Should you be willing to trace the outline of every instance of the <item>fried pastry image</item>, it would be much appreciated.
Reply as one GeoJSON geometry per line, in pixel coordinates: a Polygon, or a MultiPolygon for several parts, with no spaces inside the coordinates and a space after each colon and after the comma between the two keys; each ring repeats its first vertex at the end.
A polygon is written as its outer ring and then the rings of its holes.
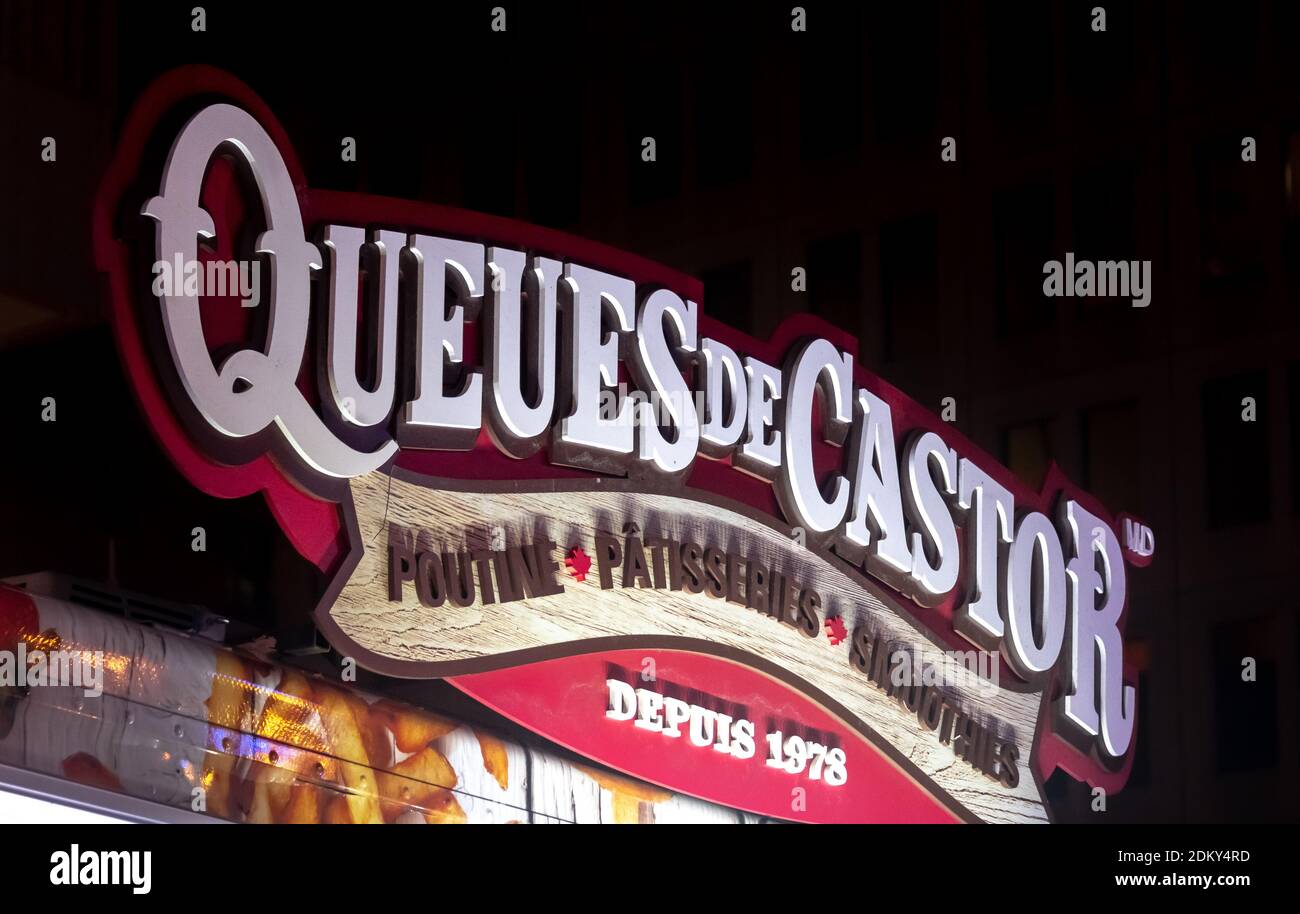
{"type": "Polygon", "coordinates": [[[440,793],[450,794],[450,789],[456,786],[458,779],[455,772],[442,754],[430,746],[393,767],[392,773],[382,772],[378,774],[381,792],[384,798],[383,805],[385,822],[394,822],[408,808],[432,808],[440,793]]]}
{"type": "Polygon", "coordinates": [[[466,824],[468,820],[454,793],[449,790],[444,790],[437,793],[431,800],[425,812],[425,821],[431,824],[466,824]]]}
{"type": "Polygon", "coordinates": [[[386,724],[392,733],[397,747],[402,752],[408,754],[416,752],[455,729],[458,724],[445,718],[384,699],[372,706],[372,710],[385,716],[386,724]]]}
{"type": "Polygon", "coordinates": [[[378,774],[371,769],[362,734],[350,701],[342,692],[331,687],[323,687],[316,690],[321,718],[333,754],[339,759],[340,781],[349,792],[346,797],[346,805],[352,821],[358,823],[382,823],[376,780],[378,774]]]}
{"type": "Polygon", "coordinates": [[[498,738],[479,729],[475,728],[474,732],[480,746],[484,767],[487,772],[492,775],[503,791],[509,787],[509,770],[507,750],[505,744],[498,738]]]}

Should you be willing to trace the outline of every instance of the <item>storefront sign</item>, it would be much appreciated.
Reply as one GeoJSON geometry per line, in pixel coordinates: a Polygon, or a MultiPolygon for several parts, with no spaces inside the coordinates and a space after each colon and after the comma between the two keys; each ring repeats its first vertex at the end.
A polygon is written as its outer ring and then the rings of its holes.
{"type": "Polygon", "coordinates": [[[568,656],[512,669],[461,676],[457,682],[471,695],[508,716],[527,723],[560,744],[618,769],[637,771],[642,778],[756,814],[812,822],[951,822],[965,819],[910,775],[895,749],[877,736],[865,736],[790,687],[741,663],[695,652],[670,650],[626,650],[568,656]]]}
{"type": "MultiPolygon", "coordinates": [[[[1031,492],[963,436],[863,368],[847,335],[809,317],[790,319],[768,342],[750,339],[708,319],[699,282],[630,255],[559,233],[459,210],[308,188],[276,119],[247,88],[216,70],[183,69],[150,89],[133,115],[97,206],[96,253],[110,280],[118,341],[147,415],[174,460],[205,492],[228,497],[263,492],[289,538],[333,577],[316,619],[339,651],[392,676],[463,676],[612,649],[696,651],[774,675],[861,735],[882,736],[909,759],[900,766],[960,817],[1043,820],[1042,779],[1058,766],[1091,783],[1118,790],[1131,763],[1137,694],[1123,661],[1126,561],[1149,562],[1154,539],[1120,528],[1103,507],[1053,470],[1042,492],[1031,492]],[[262,294],[217,298],[183,287],[155,288],[148,264],[221,260],[261,260],[262,294]],[[893,683],[883,694],[870,679],[886,663],[875,644],[902,645],[955,684],[962,650],[998,652],[988,688],[893,683]]],[[[537,730],[541,715],[514,712],[537,730]]]]}

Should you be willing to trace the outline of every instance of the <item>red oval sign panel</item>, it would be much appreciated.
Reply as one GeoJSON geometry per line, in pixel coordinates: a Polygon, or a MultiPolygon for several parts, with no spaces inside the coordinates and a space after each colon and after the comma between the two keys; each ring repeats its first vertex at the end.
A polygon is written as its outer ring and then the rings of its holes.
{"type": "Polygon", "coordinates": [[[960,822],[941,795],[875,734],[863,734],[784,682],[732,660],[683,650],[626,649],[558,658],[511,668],[450,678],[464,692],[525,727],[580,754],[632,776],[710,801],[773,818],[819,823],[960,822]]]}

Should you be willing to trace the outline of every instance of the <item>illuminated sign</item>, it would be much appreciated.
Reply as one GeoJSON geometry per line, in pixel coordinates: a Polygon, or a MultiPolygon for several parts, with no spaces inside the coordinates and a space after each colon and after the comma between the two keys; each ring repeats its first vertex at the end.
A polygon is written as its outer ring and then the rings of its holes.
{"type": "Polygon", "coordinates": [[[459,676],[609,646],[689,644],[696,650],[776,663],[796,691],[818,690],[860,731],[880,726],[881,702],[859,696],[873,639],[998,652],[996,698],[919,697],[939,719],[974,771],[1025,798],[1010,818],[1043,818],[1040,782],[1055,766],[1109,790],[1122,786],[1131,760],[1137,696],[1122,656],[1127,560],[1143,565],[1155,547],[1150,530],[1131,518],[1123,532],[1104,508],[1053,470],[1042,492],[1031,492],[963,436],[864,368],[845,334],[809,317],[792,318],[768,341],[753,340],[708,319],[701,284],[654,263],[558,232],[442,207],[309,189],[276,119],[248,89],[219,71],[190,67],[151,87],[133,115],[97,206],[96,251],[111,284],[119,343],[145,410],[173,460],[205,491],[228,497],[262,491],[294,545],[333,576],[316,620],[341,652],[391,675],[459,676]],[[230,262],[233,291],[223,299],[181,282],[159,283],[153,265],[230,262]],[[595,579],[556,584],[565,556],[581,546],[595,579]],[[762,626],[723,610],[727,602],[762,611],[785,626],[762,626]],[[1035,782],[1001,774],[1034,751],[1035,782]]]}

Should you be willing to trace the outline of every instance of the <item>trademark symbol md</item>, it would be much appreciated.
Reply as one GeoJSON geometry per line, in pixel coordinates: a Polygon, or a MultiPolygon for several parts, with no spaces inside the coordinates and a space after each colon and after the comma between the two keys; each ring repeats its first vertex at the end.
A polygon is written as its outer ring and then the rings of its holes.
{"type": "Polygon", "coordinates": [[[1117,519],[1120,529],[1123,552],[1126,561],[1136,567],[1146,567],[1151,563],[1154,552],[1154,534],[1151,527],[1129,514],[1121,514],[1117,519]]]}

